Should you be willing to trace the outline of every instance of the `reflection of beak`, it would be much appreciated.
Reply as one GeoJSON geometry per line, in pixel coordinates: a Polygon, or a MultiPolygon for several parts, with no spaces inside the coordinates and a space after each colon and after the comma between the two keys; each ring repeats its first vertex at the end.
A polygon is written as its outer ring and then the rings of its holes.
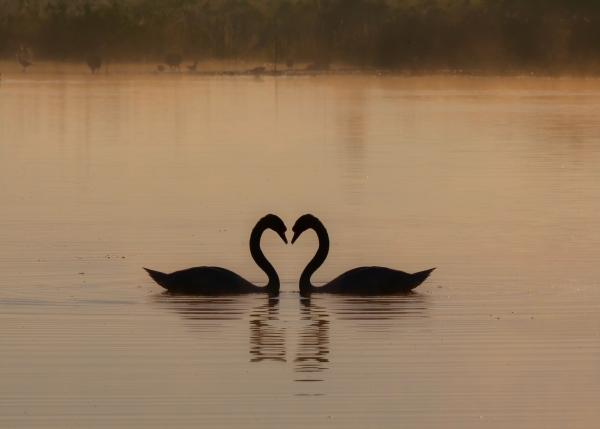
{"type": "Polygon", "coordinates": [[[295,241],[296,241],[300,234],[296,232],[295,232],[293,237],[291,241],[291,242],[293,245],[295,241]]]}
{"type": "Polygon", "coordinates": [[[287,244],[288,244],[287,237],[286,239],[285,233],[280,233],[282,234],[279,234],[283,241],[287,244]]]}

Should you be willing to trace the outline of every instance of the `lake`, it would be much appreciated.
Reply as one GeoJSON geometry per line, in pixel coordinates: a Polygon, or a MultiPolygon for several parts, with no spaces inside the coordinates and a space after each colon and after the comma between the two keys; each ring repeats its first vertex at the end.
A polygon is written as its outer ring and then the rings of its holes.
{"type": "Polygon", "coordinates": [[[227,76],[133,73],[100,75],[31,71],[3,74],[0,89],[0,424],[4,428],[126,427],[297,428],[532,428],[597,427],[600,416],[600,79],[579,79],[365,76],[227,76]],[[309,230],[293,245],[285,245],[273,231],[265,232],[262,247],[283,281],[279,300],[258,295],[221,297],[170,296],[149,278],[142,267],[168,272],[200,265],[222,266],[262,286],[267,279],[249,256],[248,237],[257,220],[269,212],[284,219],[290,240],[295,219],[308,212],[322,219],[332,243],[328,259],[313,278],[319,285],[356,266],[377,265],[413,272],[438,267],[412,294],[387,297],[298,296],[298,278],[317,248],[316,234],[309,230]]]}

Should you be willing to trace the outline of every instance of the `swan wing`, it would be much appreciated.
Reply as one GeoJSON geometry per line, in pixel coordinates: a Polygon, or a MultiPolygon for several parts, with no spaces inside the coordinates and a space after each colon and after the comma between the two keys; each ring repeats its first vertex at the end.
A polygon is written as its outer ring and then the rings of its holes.
{"type": "Polygon", "coordinates": [[[196,267],[178,271],[165,275],[159,284],[171,292],[200,295],[213,295],[234,294],[247,292],[249,287],[254,287],[251,283],[232,271],[219,267],[196,267]]]}
{"type": "Polygon", "coordinates": [[[415,279],[414,275],[405,272],[384,267],[370,266],[372,267],[359,267],[348,271],[342,274],[324,286],[322,292],[332,293],[364,295],[385,295],[397,293],[407,293],[424,281],[431,271],[425,275],[415,279]]]}

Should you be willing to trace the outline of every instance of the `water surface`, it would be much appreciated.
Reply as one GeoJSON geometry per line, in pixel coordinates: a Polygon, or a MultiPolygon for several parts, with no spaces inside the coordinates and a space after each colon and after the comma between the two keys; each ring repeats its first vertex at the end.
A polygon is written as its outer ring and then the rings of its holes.
{"type": "Polygon", "coordinates": [[[13,428],[196,427],[292,428],[439,427],[596,427],[600,416],[600,284],[600,168],[600,81],[523,78],[416,78],[361,76],[272,78],[126,74],[110,75],[18,73],[2,75],[0,94],[0,426],[13,428]],[[283,280],[280,300],[256,296],[205,298],[168,296],[141,270],[142,266],[168,272],[197,265],[220,265],[262,285],[267,281],[248,254],[249,230],[261,216],[273,212],[290,227],[301,214],[312,213],[324,221],[333,243],[327,261],[314,277],[317,284],[359,265],[380,265],[412,272],[438,267],[429,280],[408,296],[366,298],[322,296],[300,301],[296,281],[318,245],[314,233],[308,231],[293,245],[285,246],[274,232],[264,234],[264,250],[283,280]]]}

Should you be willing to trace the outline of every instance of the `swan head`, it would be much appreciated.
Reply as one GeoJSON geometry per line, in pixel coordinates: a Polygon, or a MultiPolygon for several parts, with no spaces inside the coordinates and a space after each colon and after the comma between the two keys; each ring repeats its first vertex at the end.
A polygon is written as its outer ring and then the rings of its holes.
{"type": "Polygon", "coordinates": [[[262,218],[259,222],[259,224],[263,224],[266,227],[271,229],[277,233],[286,244],[288,243],[287,239],[285,234],[287,230],[287,228],[282,220],[277,216],[273,214],[268,214],[262,218]]]}
{"type": "Polygon", "coordinates": [[[321,224],[318,218],[310,214],[305,214],[299,218],[295,223],[292,229],[294,233],[291,243],[294,244],[294,243],[302,233],[308,229],[314,228],[315,224],[321,224]]]}

